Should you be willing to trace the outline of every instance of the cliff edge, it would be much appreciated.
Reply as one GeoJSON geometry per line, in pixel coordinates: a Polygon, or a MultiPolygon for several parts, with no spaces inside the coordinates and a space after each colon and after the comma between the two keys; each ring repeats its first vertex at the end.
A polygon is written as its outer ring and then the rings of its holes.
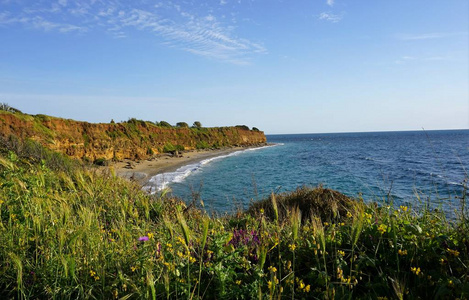
{"type": "Polygon", "coordinates": [[[131,159],[146,159],[155,154],[176,150],[186,150],[240,146],[252,146],[266,144],[266,137],[262,131],[250,130],[245,126],[205,128],[173,127],[163,127],[151,122],[132,119],[126,122],[116,123],[91,123],[42,115],[30,115],[17,112],[0,111],[0,134],[4,137],[15,136],[23,140],[32,139],[53,150],[66,154],[70,157],[94,161],[98,159],[114,160],[131,159]]]}

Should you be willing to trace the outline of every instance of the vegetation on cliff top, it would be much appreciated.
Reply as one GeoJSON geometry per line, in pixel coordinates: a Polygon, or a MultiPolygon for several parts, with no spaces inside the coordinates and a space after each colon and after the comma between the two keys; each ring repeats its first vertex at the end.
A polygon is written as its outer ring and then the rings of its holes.
{"type": "MultiPolygon", "coordinates": [[[[291,193],[275,195],[254,205],[247,211],[219,217],[207,215],[204,210],[165,195],[149,196],[135,184],[115,177],[111,171],[103,176],[33,142],[24,145],[20,140],[2,139],[0,152],[0,299],[35,299],[212,299],[216,298],[233,299],[337,299],[348,298],[383,299],[463,299],[469,297],[469,250],[467,208],[462,204],[460,216],[450,221],[439,211],[416,211],[411,207],[397,207],[364,203],[323,188],[301,188],[291,193]]],[[[466,198],[466,187],[463,187],[463,204],[466,198]]]]}
{"type": "Polygon", "coordinates": [[[30,115],[24,114],[3,103],[0,107],[0,133],[4,136],[14,135],[24,140],[30,138],[40,142],[44,146],[72,157],[93,161],[102,160],[145,159],[157,153],[168,152],[179,150],[186,150],[258,145],[266,142],[265,135],[258,130],[250,130],[247,126],[239,127],[227,127],[205,128],[196,120],[191,128],[186,122],[178,122],[175,127],[164,121],[155,123],[132,118],[127,121],[118,123],[112,122],[95,124],[63,119],[42,115],[30,115]]]}

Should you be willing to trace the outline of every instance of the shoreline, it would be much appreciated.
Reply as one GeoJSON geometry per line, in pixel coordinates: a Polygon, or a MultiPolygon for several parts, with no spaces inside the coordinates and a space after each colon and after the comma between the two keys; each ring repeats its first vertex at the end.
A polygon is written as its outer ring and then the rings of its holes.
{"type": "Polygon", "coordinates": [[[246,146],[242,146],[219,149],[207,150],[195,150],[180,152],[178,157],[170,154],[160,154],[152,158],[145,160],[137,161],[126,159],[124,161],[113,163],[109,167],[114,169],[118,177],[137,182],[143,187],[155,175],[173,172],[182,167],[191,164],[197,163],[207,159],[225,155],[235,152],[260,147],[270,146],[272,144],[264,144],[266,145],[246,146]]]}

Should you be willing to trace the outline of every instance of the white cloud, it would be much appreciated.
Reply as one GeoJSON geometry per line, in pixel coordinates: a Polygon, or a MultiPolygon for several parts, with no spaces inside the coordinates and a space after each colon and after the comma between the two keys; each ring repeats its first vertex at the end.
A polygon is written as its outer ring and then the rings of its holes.
{"type": "Polygon", "coordinates": [[[331,6],[331,8],[334,4],[334,0],[327,0],[327,5],[331,6]]]}
{"type": "MultiPolygon", "coordinates": [[[[109,1],[85,0],[75,1],[57,0],[51,4],[44,2],[38,2],[33,5],[21,7],[20,11],[15,14],[9,13],[7,9],[0,13],[0,24],[5,26],[22,25],[27,28],[33,28],[51,32],[69,33],[96,30],[104,30],[116,38],[122,38],[131,37],[135,31],[145,32],[160,40],[159,42],[170,47],[219,60],[240,64],[249,62],[252,56],[267,53],[266,49],[260,44],[236,35],[236,22],[217,15],[215,9],[195,1],[188,1],[160,2],[149,4],[147,0],[124,1],[113,0],[109,1]]],[[[221,5],[227,4],[227,0],[220,0],[221,5]]]]}
{"type": "Polygon", "coordinates": [[[323,12],[319,15],[318,19],[321,20],[330,21],[328,22],[336,23],[342,20],[343,16],[343,14],[340,15],[334,14],[327,12],[323,12]]]}

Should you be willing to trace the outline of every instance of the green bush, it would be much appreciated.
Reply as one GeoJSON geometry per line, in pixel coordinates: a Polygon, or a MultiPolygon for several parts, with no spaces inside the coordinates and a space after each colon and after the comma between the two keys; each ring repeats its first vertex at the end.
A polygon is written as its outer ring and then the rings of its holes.
{"type": "Polygon", "coordinates": [[[176,125],[176,127],[184,128],[188,128],[190,126],[185,122],[178,122],[176,125]]]}
{"type": "Polygon", "coordinates": [[[234,127],[239,128],[245,130],[250,130],[248,126],[244,125],[237,125],[234,127]]]}
{"type": "Polygon", "coordinates": [[[163,127],[172,127],[172,125],[165,121],[160,121],[158,124],[158,126],[163,127]]]}
{"type": "Polygon", "coordinates": [[[204,141],[198,141],[196,144],[196,149],[206,149],[210,148],[210,144],[209,146],[208,142],[204,141]]]}

